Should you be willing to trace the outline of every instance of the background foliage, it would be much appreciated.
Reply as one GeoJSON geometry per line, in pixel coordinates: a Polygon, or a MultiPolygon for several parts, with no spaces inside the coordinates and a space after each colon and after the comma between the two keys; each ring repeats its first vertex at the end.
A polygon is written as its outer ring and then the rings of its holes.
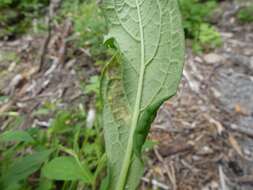
{"type": "Polygon", "coordinates": [[[242,8],[238,13],[237,16],[240,21],[244,23],[253,22],[253,4],[247,7],[242,8]]]}
{"type": "MultiPolygon", "coordinates": [[[[60,15],[58,19],[69,18],[73,21],[74,25],[75,34],[74,38],[76,46],[81,47],[90,47],[91,54],[95,56],[101,56],[106,49],[101,44],[103,41],[103,34],[106,33],[106,27],[104,18],[102,13],[94,0],[79,0],[67,1],[65,0],[60,11],[60,15]]],[[[180,5],[184,21],[184,26],[186,37],[192,40],[192,46],[196,52],[202,51],[204,49],[211,49],[220,45],[221,45],[221,39],[219,34],[215,28],[209,24],[209,18],[217,6],[216,0],[210,0],[203,2],[199,0],[179,0],[180,5]]],[[[23,33],[29,29],[34,19],[39,19],[39,16],[46,13],[49,2],[48,0],[25,0],[21,1],[11,0],[4,0],[0,2],[0,24],[1,28],[0,31],[0,39],[7,36],[12,37],[23,33]]],[[[239,15],[240,20],[248,19],[248,14],[250,14],[250,10],[246,10],[239,15]]]]}
{"type": "Polygon", "coordinates": [[[49,0],[21,0],[23,1],[15,0],[2,0],[0,3],[0,38],[14,37],[16,35],[24,33],[31,25],[33,19],[38,17],[39,16],[43,13],[45,13],[45,10],[49,3],[49,0]]]}

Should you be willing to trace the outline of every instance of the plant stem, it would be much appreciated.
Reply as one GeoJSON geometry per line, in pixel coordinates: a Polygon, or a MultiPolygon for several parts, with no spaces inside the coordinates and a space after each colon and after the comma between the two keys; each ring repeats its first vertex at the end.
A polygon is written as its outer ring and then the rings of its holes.
{"type": "Polygon", "coordinates": [[[133,113],[132,118],[130,132],[129,134],[127,147],[124,159],[122,165],[122,169],[120,173],[119,180],[116,187],[116,190],[124,190],[124,188],[126,184],[127,176],[131,163],[133,148],[133,140],[134,135],[137,125],[139,117],[140,111],[141,100],[143,88],[143,82],[145,71],[145,54],[144,39],[144,35],[142,21],[141,17],[140,8],[138,0],[136,0],[136,5],[138,14],[141,43],[141,58],[140,73],[138,81],[138,87],[135,104],[133,113]]]}

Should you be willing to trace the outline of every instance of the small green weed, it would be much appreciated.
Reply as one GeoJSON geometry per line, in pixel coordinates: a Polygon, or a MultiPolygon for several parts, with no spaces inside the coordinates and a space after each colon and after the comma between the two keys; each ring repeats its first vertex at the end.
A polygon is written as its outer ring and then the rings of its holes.
{"type": "Polygon", "coordinates": [[[0,53],[0,62],[5,62],[9,63],[14,62],[18,63],[20,60],[20,58],[16,52],[10,51],[3,51],[1,52],[0,53]]]}
{"type": "Polygon", "coordinates": [[[95,0],[87,1],[83,1],[75,0],[73,1],[64,1],[61,12],[60,18],[68,16],[67,17],[73,21],[74,27],[74,33],[73,37],[75,46],[77,48],[85,48],[89,50],[93,58],[97,60],[101,57],[103,58],[106,53],[106,49],[103,45],[103,36],[106,31],[106,27],[105,20],[100,9],[97,4],[95,0]]]}
{"type": "Polygon", "coordinates": [[[238,12],[237,17],[239,20],[240,21],[244,23],[246,23],[253,22],[253,4],[247,7],[243,8],[238,12]]]}
{"type": "Polygon", "coordinates": [[[215,48],[220,46],[222,43],[222,41],[219,32],[212,26],[206,23],[202,23],[199,28],[199,32],[194,39],[192,47],[195,52],[201,52],[203,49],[207,51],[215,48]]]}
{"type": "Polygon", "coordinates": [[[197,52],[201,52],[202,50],[211,49],[217,47],[221,45],[221,37],[217,30],[209,24],[208,19],[212,14],[214,10],[217,6],[217,2],[215,0],[211,0],[204,2],[199,1],[201,0],[180,0],[180,5],[183,18],[183,24],[185,32],[186,38],[191,39],[192,39],[193,43],[192,46],[194,51],[197,52]]]}
{"type": "Polygon", "coordinates": [[[31,24],[33,19],[38,17],[43,11],[46,6],[48,6],[49,2],[48,0],[24,0],[20,1],[12,0],[1,0],[0,3],[0,38],[6,38],[11,36],[15,36],[23,33],[27,31],[27,30],[31,24]]]}
{"type": "Polygon", "coordinates": [[[9,97],[7,96],[1,96],[0,94],[0,105],[5,102],[8,101],[9,97]]]}

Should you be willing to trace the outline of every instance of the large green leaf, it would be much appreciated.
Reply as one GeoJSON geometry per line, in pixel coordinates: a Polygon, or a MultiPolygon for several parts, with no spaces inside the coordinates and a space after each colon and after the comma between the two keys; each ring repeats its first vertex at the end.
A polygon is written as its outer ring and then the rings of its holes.
{"type": "Polygon", "coordinates": [[[103,75],[101,85],[101,89],[103,100],[103,124],[105,136],[106,148],[108,159],[110,183],[108,189],[112,190],[135,189],[142,174],[141,148],[145,140],[152,122],[160,105],[166,100],[175,94],[180,80],[183,67],[184,55],[184,38],[180,13],[178,7],[177,0],[103,0],[103,9],[107,19],[109,32],[107,37],[111,46],[117,47],[119,53],[106,68],[103,75]],[[114,45],[111,44],[114,39],[114,45]]]}
{"type": "Polygon", "coordinates": [[[36,152],[30,155],[29,155],[22,157],[19,158],[13,161],[13,162],[6,172],[2,173],[2,175],[0,179],[0,183],[2,183],[5,187],[6,188],[12,185],[17,183],[21,180],[23,180],[38,170],[41,166],[48,158],[52,151],[53,150],[43,150],[45,151],[36,152]]]}
{"type": "Polygon", "coordinates": [[[59,157],[55,158],[44,166],[42,172],[44,176],[50,179],[57,180],[81,180],[86,183],[91,183],[92,181],[92,175],[88,169],[84,166],[81,165],[80,162],[73,157],[69,157],[63,156],[64,157],[59,157]]]}
{"type": "Polygon", "coordinates": [[[12,141],[19,142],[33,142],[34,140],[30,135],[30,134],[24,131],[8,131],[4,132],[4,133],[0,135],[0,142],[8,142],[12,141]]]}

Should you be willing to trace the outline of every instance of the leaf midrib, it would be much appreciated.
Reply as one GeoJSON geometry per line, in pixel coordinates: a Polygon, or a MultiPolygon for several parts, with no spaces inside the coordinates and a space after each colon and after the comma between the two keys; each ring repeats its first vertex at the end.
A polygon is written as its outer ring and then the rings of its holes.
{"type": "Polygon", "coordinates": [[[139,119],[141,100],[143,88],[143,82],[145,71],[145,53],[144,38],[144,34],[142,20],[140,9],[139,0],[135,0],[136,4],[138,16],[139,24],[140,36],[141,54],[141,58],[140,75],[139,73],[137,92],[136,99],[133,112],[128,140],[127,148],[126,151],[122,165],[122,167],[119,178],[116,188],[116,190],[123,190],[124,188],[127,177],[128,171],[131,164],[131,160],[133,149],[133,139],[134,133],[136,129],[138,120],[139,119]]]}

